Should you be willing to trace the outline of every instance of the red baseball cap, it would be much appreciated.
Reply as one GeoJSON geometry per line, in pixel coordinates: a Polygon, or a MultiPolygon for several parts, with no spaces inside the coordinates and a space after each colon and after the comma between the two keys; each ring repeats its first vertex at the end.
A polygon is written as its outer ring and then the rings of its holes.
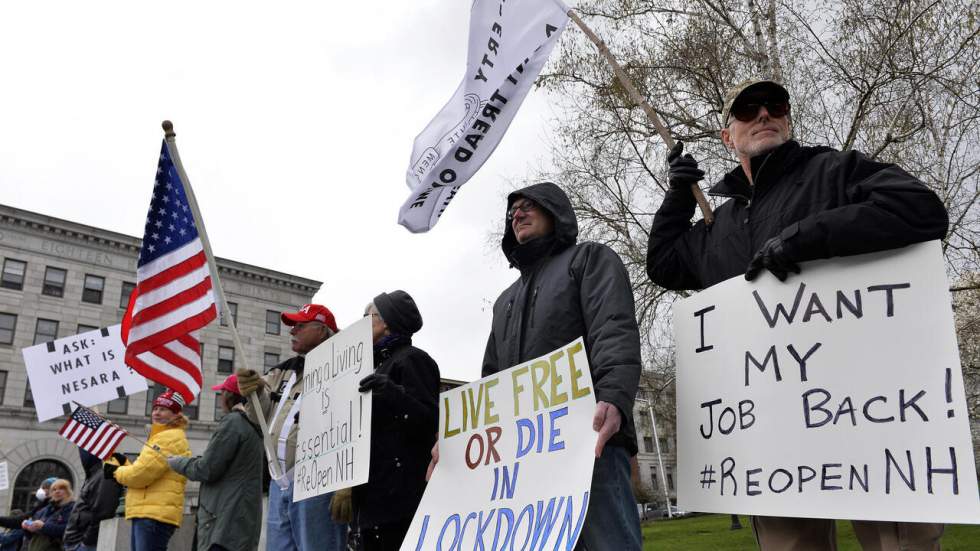
{"type": "Polygon", "coordinates": [[[322,305],[316,304],[306,304],[296,313],[282,312],[281,319],[284,324],[288,326],[314,321],[323,323],[334,332],[339,332],[336,323],[335,318],[331,311],[322,305]]]}
{"type": "Polygon", "coordinates": [[[220,384],[210,387],[215,391],[222,391],[226,390],[237,395],[241,395],[239,388],[236,374],[232,374],[227,377],[220,384]]]}

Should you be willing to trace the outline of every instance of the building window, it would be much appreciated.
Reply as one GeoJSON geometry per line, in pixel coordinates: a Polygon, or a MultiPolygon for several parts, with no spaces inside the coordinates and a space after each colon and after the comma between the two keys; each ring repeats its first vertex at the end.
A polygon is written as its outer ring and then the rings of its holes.
{"type": "MultiPolygon", "coordinates": [[[[145,408],[145,415],[149,417],[152,412],[153,406],[153,401],[165,391],[166,387],[158,383],[153,383],[148,390],[147,395],[147,400],[145,408]]],[[[182,408],[182,413],[190,419],[197,419],[198,413],[198,403],[196,400],[194,403],[187,405],[182,408]]]]}
{"type": "Polygon", "coordinates": [[[643,437],[644,451],[646,453],[651,453],[654,451],[653,448],[653,441],[651,437],[643,437]]]}
{"type": "Polygon", "coordinates": [[[218,360],[217,373],[232,373],[234,369],[235,350],[233,347],[219,346],[218,351],[218,360]]]}
{"type": "Polygon", "coordinates": [[[48,459],[41,459],[30,464],[20,471],[13,485],[13,498],[10,505],[11,509],[18,508],[24,511],[31,511],[31,506],[35,501],[35,492],[44,480],[51,477],[64,479],[69,481],[73,488],[77,488],[71,470],[60,462],[48,459]]]}
{"type": "Polygon", "coordinates": [[[29,379],[28,378],[26,385],[24,398],[23,403],[24,407],[34,408],[34,402],[33,395],[29,379]]]}
{"type": "Polygon", "coordinates": [[[657,467],[651,465],[650,469],[651,479],[651,486],[654,491],[659,490],[659,482],[657,470],[657,467]]]}
{"type": "Polygon", "coordinates": [[[267,372],[279,364],[280,360],[280,355],[277,353],[273,353],[265,352],[263,360],[264,371],[267,372]]]}
{"type": "Polygon", "coordinates": [[[107,412],[111,414],[127,414],[128,410],[128,395],[123,397],[119,398],[109,401],[107,405],[107,412]]]}
{"type": "Polygon", "coordinates": [[[75,334],[79,334],[99,329],[99,327],[79,323],[77,329],[77,333],[75,334]]]}
{"type": "Polygon", "coordinates": [[[55,297],[63,297],[67,271],[66,270],[49,266],[46,268],[42,288],[42,294],[55,297]]]}
{"type": "Polygon", "coordinates": [[[3,398],[5,393],[7,380],[7,371],[0,371],[0,404],[4,403],[3,402],[3,398]]]}
{"type": "Polygon", "coordinates": [[[281,323],[280,312],[268,310],[266,312],[266,328],[265,330],[267,334],[277,335],[281,334],[281,323]]]}
{"type": "Polygon", "coordinates": [[[105,282],[105,278],[98,276],[86,274],[84,278],[84,283],[82,297],[82,301],[87,303],[100,304],[102,303],[105,282]]]}
{"type": "Polygon", "coordinates": [[[135,283],[129,282],[123,282],[122,285],[120,299],[119,308],[124,309],[128,307],[130,296],[135,288],[136,287],[135,283]]]}
{"type": "Polygon", "coordinates": [[[199,407],[199,401],[196,401],[191,404],[184,406],[182,410],[183,414],[190,420],[194,420],[198,419],[199,407]]]}
{"type": "Polygon", "coordinates": [[[15,332],[17,316],[14,314],[0,313],[0,344],[4,344],[9,345],[13,343],[15,332]]]}
{"type": "Polygon", "coordinates": [[[22,290],[26,271],[26,262],[8,258],[4,260],[2,275],[0,278],[0,287],[17,290],[22,290]]]}
{"type": "Polygon", "coordinates": [[[57,339],[59,321],[43,319],[39,318],[36,324],[36,328],[34,336],[33,344],[46,343],[57,339]]]}
{"type": "Polygon", "coordinates": [[[214,415],[214,420],[218,421],[223,418],[225,414],[226,414],[221,406],[222,397],[222,393],[220,391],[215,394],[214,415]]]}
{"type": "Polygon", "coordinates": [[[671,493],[675,490],[674,485],[672,474],[670,470],[666,470],[665,473],[668,489],[671,493]]]}
{"type": "Polygon", "coordinates": [[[660,437],[659,442],[660,449],[662,453],[667,453],[669,452],[668,441],[666,438],[661,438],[660,437]]]}
{"type": "Polygon", "coordinates": [[[228,319],[227,315],[229,311],[234,324],[237,328],[238,323],[237,320],[237,314],[238,304],[234,302],[228,302],[228,312],[222,312],[220,323],[221,326],[228,326],[228,319]]]}

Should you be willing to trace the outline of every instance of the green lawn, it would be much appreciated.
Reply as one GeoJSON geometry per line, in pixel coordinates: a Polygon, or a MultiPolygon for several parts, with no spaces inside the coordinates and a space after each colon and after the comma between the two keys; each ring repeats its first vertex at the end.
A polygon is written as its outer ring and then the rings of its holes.
{"type": "MultiPolygon", "coordinates": [[[[730,515],[702,515],[683,519],[650,521],[643,523],[644,551],[677,551],[731,549],[736,550],[750,550],[757,549],[748,518],[741,516],[742,530],[730,530],[730,515]]],[[[948,525],[942,543],[943,551],[963,551],[980,549],[980,525],[948,525]]],[[[839,551],[860,551],[849,521],[837,521],[839,551]]]]}

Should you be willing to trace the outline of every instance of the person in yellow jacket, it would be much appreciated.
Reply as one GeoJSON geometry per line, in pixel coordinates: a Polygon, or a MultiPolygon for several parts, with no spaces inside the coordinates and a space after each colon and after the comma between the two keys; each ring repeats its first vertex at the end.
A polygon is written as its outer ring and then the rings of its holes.
{"type": "Polygon", "coordinates": [[[154,400],[151,416],[152,424],[148,440],[135,462],[118,467],[106,462],[104,469],[106,478],[113,478],[127,488],[125,503],[125,518],[132,521],[130,551],[165,551],[172,535],[181,522],[186,478],[170,469],[167,457],[191,457],[190,448],[185,432],[189,420],[181,413],[183,401],[180,395],[168,390],[154,400]]]}

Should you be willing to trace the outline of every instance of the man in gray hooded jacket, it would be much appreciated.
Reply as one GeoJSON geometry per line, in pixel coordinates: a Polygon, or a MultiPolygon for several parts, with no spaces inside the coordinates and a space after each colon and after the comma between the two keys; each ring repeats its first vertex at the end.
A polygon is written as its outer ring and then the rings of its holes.
{"type": "Polygon", "coordinates": [[[554,183],[540,183],[509,194],[502,249],[511,265],[520,271],[520,277],[495,301],[492,326],[483,362],[482,375],[486,376],[548,353],[577,338],[584,337],[593,379],[597,404],[592,427],[598,434],[596,459],[586,519],[577,549],[596,550],[606,549],[631,550],[642,548],[639,520],[630,482],[630,458],[637,450],[632,410],[641,369],[640,344],[630,280],[620,257],[607,246],[593,242],[577,243],[578,225],[568,196],[554,183]]]}

